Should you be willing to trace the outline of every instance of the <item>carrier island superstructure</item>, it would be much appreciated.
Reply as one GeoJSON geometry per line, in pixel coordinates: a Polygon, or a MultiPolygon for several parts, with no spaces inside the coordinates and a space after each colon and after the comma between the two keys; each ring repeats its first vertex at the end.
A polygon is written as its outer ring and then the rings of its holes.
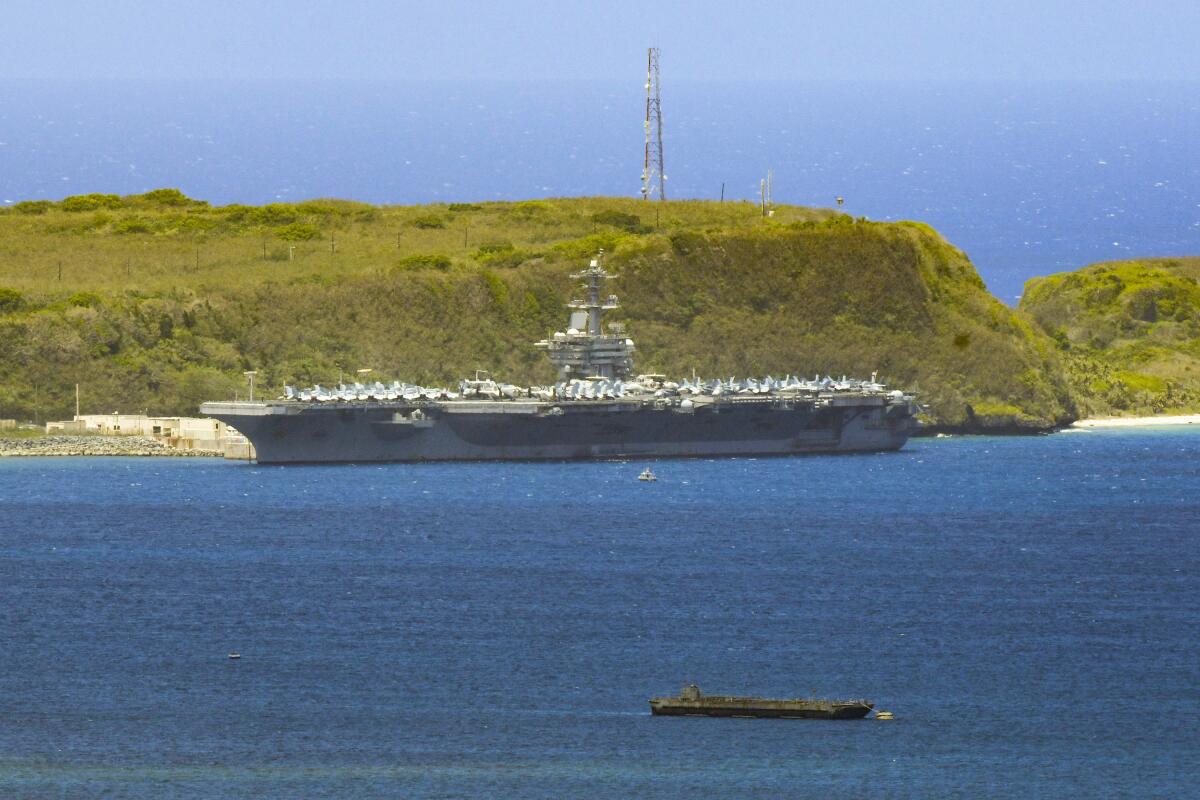
{"type": "Polygon", "coordinates": [[[398,381],[298,389],[288,386],[280,398],[261,402],[205,402],[200,412],[232,425],[252,442],[259,463],[296,463],[714,456],[887,451],[901,449],[916,426],[914,397],[871,380],[783,377],[671,380],[660,374],[634,375],[634,343],[619,324],[604,325],[602,313],[618,306],[617,298],[604,292],[610,275],[601,254],[573,278],[581,280],[582,298],[573,301],[569,328],[537,343],[559,369],[558,383],[548,386],[515,386],[478,374],[452,390],[419,386],[398,381]]]}

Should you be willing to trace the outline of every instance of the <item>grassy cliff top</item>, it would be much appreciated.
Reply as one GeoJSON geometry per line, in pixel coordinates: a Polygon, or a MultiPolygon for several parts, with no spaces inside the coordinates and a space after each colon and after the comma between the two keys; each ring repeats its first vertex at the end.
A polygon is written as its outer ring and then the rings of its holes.
{"type": "Polygon", "coordinates": [[[1100,263],[1075,271],[1029,280],[1020,305],[1066,354],[1072,386],[1087,413],[1104,414],[1200,411],[1200,258],[1162,258],[1100,263]]]}
{"type": "MultiPolygon", "coordinates": [[[[442,269],[511,266],[553,254],[568,242],[573,250],[613,246],[623,237],[682,231],[761,227],[763,220],[758,205],[745,202],[674,201],[663,204],[623,198],[584,198],[410,206],[375,206],[346,200],[322,199],[259,206],[231,205],[214,207],[168,188],[132,196],[94,194],[69,197],[61,201],[27,201],[0,208],[0,286],[35,292],[86,291],[159,291],[186,288],[221,291],[269,282],[289,283],[299,279],[327,280],[372,274],[395,267],[434,265],[442,269]]],[[[780,205],[772,219],[779,224],[831,218],[837,212],[780,205]]]]}
{"type": "Polygon", "coordinates": [[[531,343],[566,324],[564,304],[574,290],[569,274],[604,247],[623,305],[612,317],[628,324],[641,370],[703,375],[794,374],[871,375],[920,392],[935,421],[951,427],[1048,427],[1073,414],[1055,343],[1033,324],[989,295],[966,255],[921,223],[875,223],[822,209],[779,206],[767,220],[753,204],[594,198],[384,208],[337,200],[213,208],[167,189],[134,197],[92,195],[51,203],[19,204],[0,213],[0,416],[61,416],[68,413],[75,381],[102,407],[191,413],[201,400],[229,397],[242,383],[241,370],[258,368],[263,385],[330,383],[360,367],[373,367],[376,375],[430,383],[450,383],[480,367],[513,382],[551,382],[554,370],[531,343]]]}

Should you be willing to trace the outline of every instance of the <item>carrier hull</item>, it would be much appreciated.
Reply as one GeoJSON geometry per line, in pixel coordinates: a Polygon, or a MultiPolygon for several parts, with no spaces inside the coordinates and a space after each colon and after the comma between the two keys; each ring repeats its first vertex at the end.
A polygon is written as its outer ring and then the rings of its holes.
{"type": "Polygon", "coordinates": [[[590,459],[633,457],[681,457],[896,451],[904,445],[915,424],[909,403],[889,402],[883,397],[846,398],[787,403],[770,400],[700,404],[684,412],[677,406],[661,407],[649,402],[595,401],[555,404],[531,401],[396,403],[309,403],[285,401],[254,403],[206,402],[200,410],[236,428],[253,444],[259,464],[590,459]]]}

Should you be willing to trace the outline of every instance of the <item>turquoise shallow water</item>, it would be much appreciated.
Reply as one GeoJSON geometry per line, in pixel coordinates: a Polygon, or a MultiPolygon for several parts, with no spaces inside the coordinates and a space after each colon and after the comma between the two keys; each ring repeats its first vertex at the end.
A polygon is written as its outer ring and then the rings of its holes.
{"type": "Polygon", "coordinates": [[[835,796],[932,797],[1184,796],[1200,763],[1198,672],[1200,661],[1200,432],[1187,429],[1066,433],[1047,437],[919,440],[891,456],[658,461],[658,483],[638,483],[642,462],[270,468],[207,460],[31,459],[0,461],[0,795],[20,797],[556,797],[835,796]],[[653,694],[674,693],[685,678],[713,691],[869,697],[897,720],[837,723],[651,718],[644,701],[653,694]]]}

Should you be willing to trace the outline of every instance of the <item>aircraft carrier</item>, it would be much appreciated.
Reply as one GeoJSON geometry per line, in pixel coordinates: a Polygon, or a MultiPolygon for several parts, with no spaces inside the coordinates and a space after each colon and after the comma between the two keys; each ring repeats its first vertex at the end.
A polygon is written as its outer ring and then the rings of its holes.
{"type": "Polygon", "coordinates": [[[559,370],[559,382],[550,386],[519,386],[495,381],[480,373],[451,390],[391,381],[299,389],[287,386],[279,399],[262,402],[205,402],[199,410],[236,428],[252,442],[259,463],[393,462],[757,455],[888,451],[901,448],[915,428],[917,407],[914,397],[871,380],[783,377],[671,380],[659,374],[634,375],[634,343],[619,324],[603,325],[602,312],[618,307],[616,296],[604,294],[607,281],[615,276],[606,271],[602,253],[574,277],[582,281],[583,297],[568,304],[573,310],[568,329],[538,343],[559,370]]]}

